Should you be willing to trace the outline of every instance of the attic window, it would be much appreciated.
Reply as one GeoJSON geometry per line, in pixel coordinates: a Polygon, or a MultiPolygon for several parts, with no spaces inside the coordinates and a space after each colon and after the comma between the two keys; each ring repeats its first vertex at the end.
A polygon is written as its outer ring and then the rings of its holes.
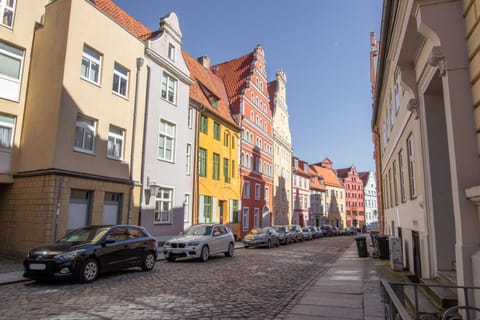
{"type": "Polygon", "coordinates": [[[214,109],[218,110],[218,100],[214,97],[210,97],[209,100],[211,104],[214,109]]]}
{"type": "Polygon", "coordinates": [[[175,61],[175,46],[171,44],[169,44],[168,53],[168,57],[171,61],[175,61]]]}

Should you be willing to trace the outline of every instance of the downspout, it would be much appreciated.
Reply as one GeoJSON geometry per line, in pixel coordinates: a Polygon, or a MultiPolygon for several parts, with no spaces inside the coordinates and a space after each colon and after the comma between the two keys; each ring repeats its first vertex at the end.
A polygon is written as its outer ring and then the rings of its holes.
{"type": "Polygon", "coordinates": [[[150,69],[147,65],[147,82],[145,107],[144,116],[144,125],[143,136],[144,138],[142,144],[141,179],[142,190],[140,193],[140,198],[139,219],[138,224],[141,225],[141,216],[142,204],[144,200],[144,194],[143,187],[149,188],[149,185],[144,186],[145,166],[145,161],[142,159],[145,159],[146,141],[145,137],[147,137],[147,130],[149,106],[149,102],[148,100],[150,88],[150,69]]]}
{"type": "Polygon", "coordinates": [[[134,187],[133,174],[134,158],[135,152],[136,126],[138,101],[138,97],[139,77],[141,68],[145,60],[141,57],[136,59],[137,72],[136,73],[136,85],[135,89],[134,110],[133,116],[132,135],[131,149],[130,166],[130,171],[129,180],[130,184],[129,195],[129,203],[127,219],[127,224],[131,224],[132,217],[133,199],[133,189],[134,187]]]}

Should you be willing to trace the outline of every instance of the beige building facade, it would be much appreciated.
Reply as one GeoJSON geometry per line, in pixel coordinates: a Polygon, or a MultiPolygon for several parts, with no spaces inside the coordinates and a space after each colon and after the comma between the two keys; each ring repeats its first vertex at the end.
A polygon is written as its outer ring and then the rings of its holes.
{"type": "MultiPolygon", "coordinates": [[[[24,80],[28,80],[28,94],[25,99],[25,110],[21,128],[16,127],[16,147],[20,150],[15,162],[16,166],[10,170],[11,180],[9,184],[3,184],[0,193],[0,253],[23,255],[29,248],[57,239],[71,229],[91,224],[137,223],[140,191],[141,148],[132,146],[142,146],[145,98],[138,92],[145,92],[146,72],[142,65],[144,53],[144,43],[138,36],[120,24],[101,8],[104,1],[55,0],[45,5],[42,23],[28,29],[34,39],[32,52],[25,55],[33,57],[29,67],[30,74],[24,73],[24,80]]],[[[17,9],[31,2],[18,0],[17,9]]],[[[27,12],[32,8],[28,5],[27,12]]]]}
{"type": "Polygon", "coordinates": [[[458,285],[478,286],[480,282],[480,224],[477,206],[480,193],[480,165],[477,135],[479,124],[476,110],[479,105],[478,83],[479,16],[478,1],[385,1],[382,22],[381,46],[380,50],[372,125],[377,129],[379,176],[383,207],[383,229],[385,234],[402,238],[404,268],[421,278],[435,278],[441,273],[455,273],[458,285]]]}
{"type": "Polygon", "coordinates": [[[291,134],[289,126],[289,117],[288,108],[286,100],[286,91],[287,77],[283,71],[276,72],[276,80],[268,83],[268,87],[270,99],[270,106],[272,110],[273,117],[274,169],[273,211],[273,224],[284,225],[292,223],[293,213],[292,172],[292,149],[291,134]]]}

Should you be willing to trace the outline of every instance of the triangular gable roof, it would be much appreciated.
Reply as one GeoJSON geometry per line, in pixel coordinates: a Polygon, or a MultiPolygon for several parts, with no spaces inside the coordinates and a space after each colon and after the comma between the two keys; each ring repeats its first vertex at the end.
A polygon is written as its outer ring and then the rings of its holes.
{"type": "Polygon", "coordinates": [[[190,87],[190,98],[203,105],[208,108],[210,112],[217,115],[224,120],[238,128],[238,126],[231,114],[230,109],[229,100],[222,80],[201,64],[183,49],[182,53],[190,73],[190,77],[194,79],[194,83],[190,87]],[[209,99],[211,97],[217,98],[217,108],[213,107],[209,99]]]}
{"type": "Polygon", "coordinates": [[[235,59],[216,65],[212,66],[211,69],[218,77],[222,79],[225,85],[228,96],[231,104],[235,105],[239,103],[240,97],[243,93],[246,87],[247,83],[247,79],[251,73],[251,66],[254,59],[254,52],[250,53],[235,59]]]}
{"type": "Polygon", "coordinates": [[[133,34],[137,37],[143,40],[148,39],[153,32],[147,27],[131,16],[125,11],[117,5],[111,0],[88,0],[93,4],[99,9],[133,34]]]}
{"type": "Polygon", "coordinates": [[[338,179],[333,169],[325,168],[319,165],[315,164],[311,166],[316,171],[318,176],[323,176],[325,185],[327,186],[343,188],[343,186],[338,179]]]}

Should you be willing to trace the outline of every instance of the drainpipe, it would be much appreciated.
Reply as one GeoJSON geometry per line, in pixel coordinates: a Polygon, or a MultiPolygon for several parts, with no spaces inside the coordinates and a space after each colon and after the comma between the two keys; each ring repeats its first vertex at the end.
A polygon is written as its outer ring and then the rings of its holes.
{"type": "Polygon", "coordinates": [[[133,199],[133,190],[134,186],[133,175],[134,157],[135,151],[134,153],[135,147],[137,114],[139,82],[139,77],[141,68],[144,63],[144,59],[140,57],[136,59],[137,72],[136,73],[136,85],[135,89],[134,110],[133,116],[132,137],[131,147],[130,168],[129,181],[130,185],[129,194],[129,203],[127,219],[127,224],[131,224],[132,217],[133,199]]]}

